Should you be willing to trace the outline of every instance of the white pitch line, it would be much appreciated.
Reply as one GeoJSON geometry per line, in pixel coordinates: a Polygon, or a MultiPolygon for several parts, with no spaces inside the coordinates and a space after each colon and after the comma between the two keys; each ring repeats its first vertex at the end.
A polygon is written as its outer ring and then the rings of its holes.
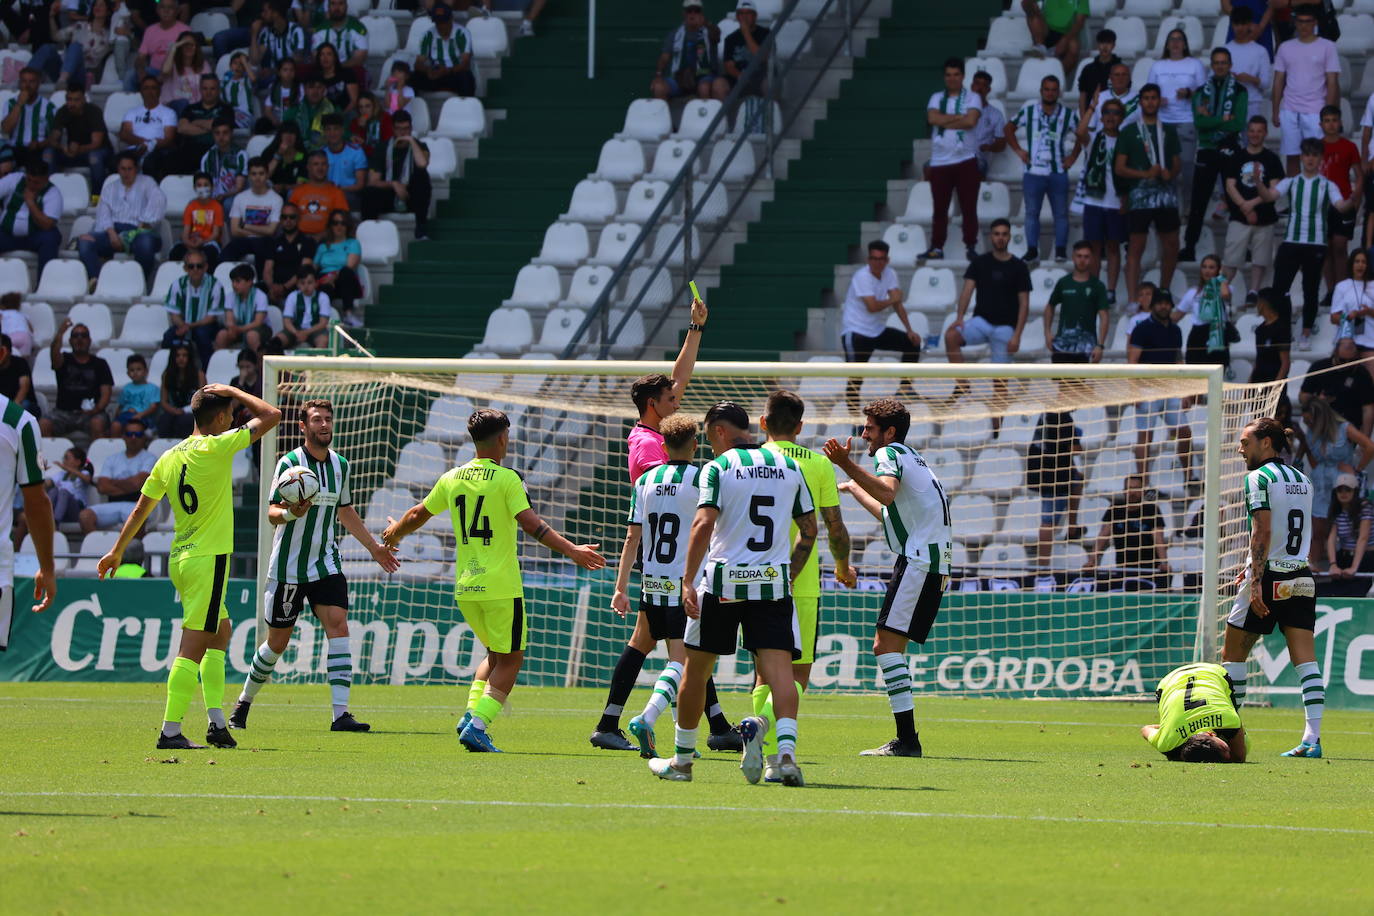
{"type": "Polygon", "coordinates": [[[657,804],[545,802],[538,801],[398,798],[301,795],[229,794],[207,793],[50,792],[0,792],[0,798],[88,798],[183,799],[298,802],[336,802],[366,804],[396,804],[437,806],[535,808],[546,809],[675,811],[713,813],[828,815],[852,817],[915,818],[1093,824],[1109,824],[1173,828],[1188,827],[1211,829],[1259,830],[1348,835],[1374,835],[1374,830],[1293,825],[1075,817],[986,813],[919,811],[864,811],[852,809],[822,809],[775,807],[657,804]]]}

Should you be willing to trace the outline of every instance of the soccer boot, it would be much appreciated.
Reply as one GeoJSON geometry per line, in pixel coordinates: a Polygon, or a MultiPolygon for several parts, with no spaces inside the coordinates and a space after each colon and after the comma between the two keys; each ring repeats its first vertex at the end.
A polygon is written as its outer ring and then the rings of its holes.
{"type": "Polygon", "coordinates": [[[168,736],[160,732],[157,744],[157,749],[181,749],[185,750],[194,749],[206,749],[205,745],[195,744],[183,734],[179,734],[174,736],[168,736]]]}
{"type": "Polygon", "coordinates": [[[736,727],[742,746],[742,754],[740,768],[749,784],[757,784],[763,775],[764,763],[762,751],[762,742],[768,727],[767,722],[759,717],[746,717],[736,727]]]}
{"type": "Polygon", "coordinates": [[[472,720],[473,716],[471,710],[467,710],[455,726],[455,732],[460,736],[463,731],[472,720]]]}
{"type": "Polygon", "coordinates": [[[331,725],[331,731],[344,732],[366,732],[370,731],[370,724],[358,721],[350,712],[345,712],[333,721],[331,725]]]}
{"type": "Polygon", "coordinates": [[[634,751],[639,749],[626,738],[622,729],[617,729],[613,731],[594,731],[588,739],[593,747],[607,750],[628,751],[634,751]]]}
{"type": "Polygon", "coordinates": [[[803,787],[805,784],[800,767],[792,756],[779,755],[777,768],[782,784],[791,787],[803,787]]]}
{"type": "Polygon", "coordinates": [[[227,722],[229,728],[237,730],[246,730],[248,717],[251,707],[251,701],[247,700],[238,700],[227,722]]]}
{"type": "Polygon", "coordinates": [[[460,743],[470,752],[502,752],[493,743],[488,733],[483,729],[476,728],[474,723],[469,723],[459,736],[460,743]]]}
{"type": "Polygon", "coordinates": [[[766,756],[764,770],[763,781],[766,783],[779,783],[782,781],[778,766],[778,755],[775,754],[766,756]]]}
{"type": "Polygon", "coordinates": [[[913,743],[904,742],[896,738],[877,748],[861,751],[859,756],[877,757],[886,756],[918,758],[924,756],[918,736],[913,743]]]}
{"type": "Polygon", "coordinates": [[[217,726],[210,722],[207,729],[206,738],[207,744],[219,748],[223,748],[227,749],[236,747],[237,743],[230,733],[227,727],[217,726]]]}
{"type": "Polygon", "coordinates": [[[710,734],[707,741],[708,747],[711,751],[740,753],[744,744],[737,727],[727,731],[710,734]]]}
{"type": "Polygon", "coordinates": [[[630,722],[628,727],[630,732],[636,739],[638,743],[640,756],[647,760],[654,759],[656,755],[655,736],[653,728],[640,716],[635,716],[630,722]]]}
{"type": "Polygon", "coordinates": [[[1323,756],[1320,741],[1310,743],[1303,741],[1296,747],[1279,755],[1283,757],[1316,758],[1320,758],[1323,756]]]}
{"type": "Polygon", "coordinates": [[[671,781],[692,781],[692,770],[690,765],[684,769],[678,769],[671,758],[654,758],[648,761],[649,768],[653,774],[664,780],[671,781]]]}

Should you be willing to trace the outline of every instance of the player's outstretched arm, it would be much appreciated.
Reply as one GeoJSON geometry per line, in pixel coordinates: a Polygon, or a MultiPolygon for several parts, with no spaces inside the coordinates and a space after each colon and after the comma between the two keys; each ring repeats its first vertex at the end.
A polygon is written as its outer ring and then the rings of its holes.
{"type": "Polygon", "coordinates": [[[1230,752],[1230,762],[1235,763],[1245,763],[1248,749],[1244,726],[1236,728],[1234,735],[1227,742],[1230,752]]]}
{"type": "Polygon", "coordinates": [[[232,386],[217,383],[205,386],[205,390],[209,393],[237,400],[252,416],[247,426],[254,442],[258,441],[264,434],[278,425],[282,417],[281,411],[260,398],[232,386]]]}
{"type": "Polygon", "coordinates": [[[862,507],[878,520],[882,522],[882,505],[851,480],[847,480],[837,484],[837,489],[852,496],[862,507]]]}
{"type": "Polygon", "coordinates": [[[515,516],[517,522],[524,531],[538,542],[551,549],[562,554],[584,569],[593,570],[603,569],[607,561],[596,551],[600,544],[589,544],[575,545],[556,532],[531,508],[523,510],[515,516]]]}
{"type": "Polygon", "coordinates": [[[838,506],[821,507],[821,515],[826,525],[829,545],[834,562],[836,579],[844,586],[852,588],[856,585],[856,574],[850,563],[851,543],[849,534],[838,506]]]}
{"type": "Polygon", "coordinates": [[[688,547],[683,582],[683,603],[686,614],[694,620],[700,616],[698,598],[694,584],[699,570],[704,560],[719,512],[717,508],[710,506],[702,506],[697,509],[689,536],[688,547]]]}
{"type": "Polygon", "coordinates": [[[691,323],[697,330],[689,328],[681,350],[673,365],[672,376],[675,390],[680,396],[689,382],[693,372],[703,334],[703,329],[708,317],[708,312],[705,303],[701,300],[694,297],[691,308],[691,323]]]}
{"type": "Polygon", "coordinates": [[[794,581],[813,552],[817,531],[815,512],[808,512],[793,519],[798,528],[798,534],[790,556],[790,564],[791,576],[794,581]]]}
{"type": "Polygon", "coordinates": [[[899,481],[896,477],[878,477],[854,461],[851,452],[853,445],[853,437],[847,437],[844,444],[833,438],[827,441],[823,447],[824,454],[838,467],[846,472],[852,482],[858,486],[882,506],[888,506],[895,500],[899,481]]]}
{"type": "Polygon", "coordinates": [[[122,562],[123,554],[136,533],[140,530],[161,499],[154,499],[144,494],[140,494],[133,510],[123,526],[116,543],[97,563],[98,578],[106,578],[114,572],[122,562]]]}
{"type": "Polygon", "coordinates": [[[423,503],[419,503],[408,510],[399,521],[388,516],[388,525],[382,533],[381,538],[382,544],[389,548],[396,548],[405,537],[417,530],[429,521],[434,515],[426,509],[423,503]]]}
{"type": "Polygon", "coordinates": [[[386,573],[395,573],[401,564],[395,554],[396,548],[377,541],[368,529],[352,505],[339,507],[337,514],[339,521],[354,538],[367,549],[372,557],[386,573]]]}
{"type": "Polygon", "coordinates": [[[641,541],[642,529],[639,524],[629,524],[618,566],[614,592],[612,600],[612,610],[623,618],[627,617],[630,607],[628,595],[628,587],[631,569],[641,541]]]}
{"type": "Polygon", "coordinates": [[[56,580],[53,544],[55,525],[51,503],[43,485],[41,483],[21,487],[25,518],[27,522],[31,540],[39,560],[39,569],[34,579],[34,612],[42,612],[50,606],[56,595],[56,580]]]}

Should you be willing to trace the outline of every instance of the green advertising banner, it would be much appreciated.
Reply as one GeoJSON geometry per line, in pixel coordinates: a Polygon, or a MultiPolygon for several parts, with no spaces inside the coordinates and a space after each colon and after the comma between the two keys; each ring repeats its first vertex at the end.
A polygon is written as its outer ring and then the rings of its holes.
{"type": "MultiPolygon", "coordinates": [[[[1157,680],[1177,665],[1193,660],[1196,602],[1185,597],[1142,599],[1120,594],[1055,596],[1053,610],[1030,615],[1010,613],[1006,596],[993,592],[947,594],[931,640],[908,653],[915,689],[926,694],[1058,697],[1129,697],[1150,694],[1157,680]]],[[[64,578],[56,604],[41,616],[30,613],[22,596],[15,614],[9,650],[0,654],[0,680],[162,681],[169,670],[180,635],[180,610],[172,583],[164,579],[102,581],[64,578]]],[[[351,621],[358,681],[376,683],[454,683],[469,680],[485,652],[454,608],[439,619],[409,619],[398,608],[452,608],[451,587],[445,583],[351,582],[351,621]]],[[[522,682],[534,685],[602,686],[622,648],[629,626],[605,625],[612,582],[603,576],[526,586],[533,631],[522,682]]],[[[1318,607],[1317,654],[1328,681],[1327,704],[1337,708],[1374,708],[1374,600],[1323,601],[1318,607]]],[[[871,656],[872,624],[882,600],[882,591],[827,592],[811,682],[820,691],[873,691],[879,689],[871,656]]],[[[1282,637],[1272,637],[1257,647],[1250,694],[1284,705],[1301,702],[1282,637]]],[[[247,670],[257,638],[255,582],[231,579],[227,600],[235,631],[226,657],[232,670],[242,676],[247,670]]],[[[321,679],[325,667],[323,631],[303,616],[295,640],[277,668],[278,677],[321,679]]],[[[745,654],[722,659],[716,678],[722,686],[743,687],[752,682],[752,668],[745,654]]],[[[31,594],[31,581],[17,580],[16,596],[31,594]]],[[[657,671],[650,663],[640,679],[649,684],[657,671]]]]}

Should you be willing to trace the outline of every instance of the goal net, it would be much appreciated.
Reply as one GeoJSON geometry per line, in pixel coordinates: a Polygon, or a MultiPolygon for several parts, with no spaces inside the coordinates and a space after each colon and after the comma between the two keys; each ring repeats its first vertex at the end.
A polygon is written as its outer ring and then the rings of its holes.
{"type": "MultiPolygon", "coordinates": [[[[790,388],[806,399],[806,418],[797,442],[816,449],[829,437],[859,439],[860,404],[881,396],[898,396],[914,417],[908,440],[934,469],[950,497],[955,567],[933,636],[908,654],[915,681],[925,693],[1020,696],[1126,697],[1144,695],[1171,666],[1214,655],[1223,606],[1244,549],[1247,519],[1237,497],[1243,468],[1234,446],[1246,421],[1272,412],[1282,386],[1223,385],[1219,369],[1193,367],[841,364],[823,359],[806,363],[699,363],[680,408],[699,419],[716,400],[734,399],[757,418],[771,389],[790,388]]],[[[633,626],[610,611],[610,599],[630,501],[625,438],[637,418],[628,391],[635,376],[667,369],[661,363],[269,357],[265,375],[267,397],[284,408],[286,420],[264,443],[263,468],[302,443],[294,404],[323,396],[335,404],[334,447],[351,462],[353,502],[374,534],[421,499],[444,471],[473,457],[465,422],[477,407],[501,408],[513,422],[508,466],[522,473],[534,509],[575,542],[598,542],[611,568],[589,574],[522,535],[520,549],[530,630],[523,683],[602,687],[633,626]]],[[[403,544],[401,572],[386,576],[351,537],[343,540],[359,680],[389,683],[443,683],[469,680],[484,652],[454,606],[455,539],[448,516],[438,516],[403,544]]],[[[854,591],[838,587],[824,525],[820,525],[822,596],[813,686],[819,691],[871,691],[879,687],[870,654],[872,629],[894,561],[877,521],[843,493],[840,506],[860,580],[854,591]]],[[[324,670],[324,637],[305,619],[278,672],[299,678],[320,678],[324,670]]],[[[748,686],[753,670],[743,652],[721,660],[716,679],[724,688],[748,686]]],[[[262,513],[259,556],[267,557],[272,535],[262,513]]],[[[647,685],[656,671],[651,662],[640,677],[647,685]]]]}

